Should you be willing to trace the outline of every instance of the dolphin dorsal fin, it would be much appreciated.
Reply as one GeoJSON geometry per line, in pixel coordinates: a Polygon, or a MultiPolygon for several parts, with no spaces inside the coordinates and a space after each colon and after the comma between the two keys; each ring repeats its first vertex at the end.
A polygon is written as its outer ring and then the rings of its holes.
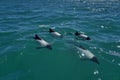
{"type": "Polygon", "coordinates": [[[36,34],[34,38],[35,39],[41,40],[41,38],[36,34]]]}
{"type": "Polygon", "coordinates": [[[81,34],[77,31],[75,33],[76,36],[81,34]]]}
{"type": "Polygon", "coordinates": [[[53,29],[49,28],[49,32],[54,32],[53,29]]]}

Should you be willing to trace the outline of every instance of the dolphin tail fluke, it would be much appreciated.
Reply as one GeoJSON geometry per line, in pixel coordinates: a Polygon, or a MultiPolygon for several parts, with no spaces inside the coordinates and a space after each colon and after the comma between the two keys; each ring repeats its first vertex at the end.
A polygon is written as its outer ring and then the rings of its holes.
{"type": "Polygon", "coordinates": [[[91,59],[90,60],[98,64],[100,64],[97,58],[95,57],[94,57],[91,59]]]}
{"type": "Polygon", "coordinates": [[[41,38],[36,34],[34,38],[35,40],[39,39],[37,40],[41,40],[41,38]]]}

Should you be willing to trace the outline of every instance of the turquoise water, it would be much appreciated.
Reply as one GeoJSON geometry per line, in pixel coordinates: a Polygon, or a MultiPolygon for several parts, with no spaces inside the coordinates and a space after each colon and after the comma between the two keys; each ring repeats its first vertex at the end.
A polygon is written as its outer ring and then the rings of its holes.
{"type": "Polygon", "coordinates": [[[0,3],[0,80],[120,80],[120,0],[1,0],[0,3]],[[99,65],[90,61],[84,61],[79,58],[78,52],[73,45],[66,43],[69,41],[73,41],[83,46],[92,52],[98,59],[100,63],[99,65]],[[35,48],[39,45],[32,38],[36,33],[41,37],[47,41],[52,44],[53,50],[50,50],[45,48],[39,49],[35,48]],[[84,41],[75,39],[74,35],[67,34],[69,33],[73,33],[76,31],[80,31],[90,36],[92,40],[88,41],[84,41]],[[64,38],[59,38],[53,37],[47,32],[50,27],[61,33],[64,34],[64,38]]]}

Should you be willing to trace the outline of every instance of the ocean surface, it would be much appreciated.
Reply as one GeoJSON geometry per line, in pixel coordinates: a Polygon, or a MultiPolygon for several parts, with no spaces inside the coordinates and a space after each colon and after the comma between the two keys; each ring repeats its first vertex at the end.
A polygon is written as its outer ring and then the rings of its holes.
{"type": "Polygon", "coordinates": [[[120,0],[0,0],[0,80],[120,80],[120,0]],[[81,60],[80,56],[81,52],[76,49],[74,45],[70,44],[70,42],[79,44],[83,46],[94,54],[97,58],[100,63],[101,64],[97,64],[89,60],[81,60]],[[46,48],[36,49],[39,45],[33,38],[37,34],[42,38],[51,44],[53,49],[51,50],[46,48]],[[74,33],[78,31],[90,36],[91,40],[86,41],[84,40],[76,39],[74,33]],[[53,29],[64,35],[63,39],[51,36],[49,32],[49,27],[53,29]]]}

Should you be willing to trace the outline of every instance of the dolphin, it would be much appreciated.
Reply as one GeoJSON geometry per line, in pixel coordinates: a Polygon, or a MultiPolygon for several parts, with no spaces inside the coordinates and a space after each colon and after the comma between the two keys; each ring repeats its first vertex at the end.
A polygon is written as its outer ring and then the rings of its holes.
{"type": "Polygon", "coordinates": [[[47,42],[41,38],[36,34],[34,38],[34,39],[42,46],[37,48],[45,47],[51,50],[52,50],[52,46],[47,42]]]}
{"type": "Polygon", "coordinates": [[[91,38],[86,35],[81,33],[80,34],[77,30],[74,35],[78,37],[79,38],[86,40],[91,40],[89,39],[91,38]]]}
{"type": "Polygon", "coordinates": [[[77,49],[83,53],[85,57],[93,62],[97,63],[98,65],[99,63],[99,62],[96,56],[91,52],[83,47],[84,46],[78,45],[80,46],[76,46],[77,49]]]}
{"type": "Polygon", "coordinates": [[[58,32],[54,31],[53,29],[49,28],[49,32],[52,36],[59,37],[63,37],[63,35],[58,32]]]}

